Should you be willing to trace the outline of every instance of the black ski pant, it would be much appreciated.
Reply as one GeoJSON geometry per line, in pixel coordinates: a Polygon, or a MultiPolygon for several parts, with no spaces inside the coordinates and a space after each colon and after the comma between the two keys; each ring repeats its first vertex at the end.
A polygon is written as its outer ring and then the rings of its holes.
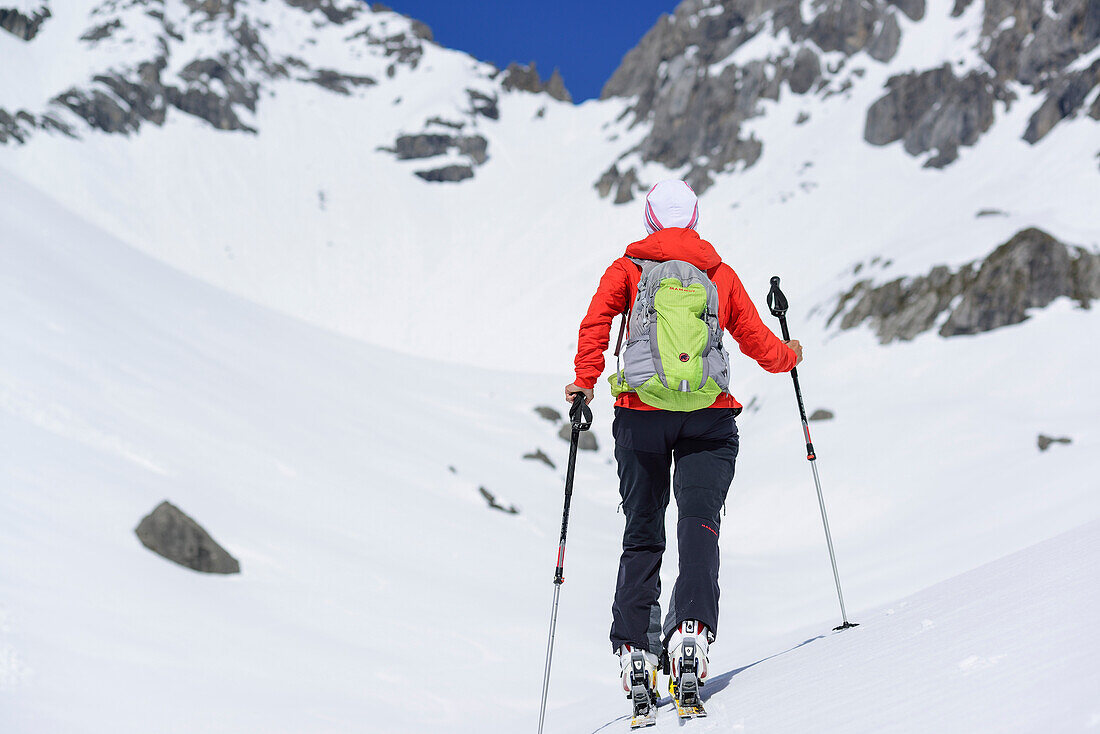
{"type": "Polygon", "coordinates": [[[684,620],[697,619],[717,634],[719,591],[718,583],[720,515],[732,480],[739,445],[734,410],[709,408],[690,412],[648,411],[616,407],[613,432],[625,521],[623,545],[612,612],[611,643],[614,651],[625,643],[660,655],[670,633],[684,620]],[[676,461],[671,481],[678,510],[677,536],[679,555],[679,571],[663,627],[660,612],[660,570],[665,544],[665,513],[670,497],[670,471],[676,461]]]}

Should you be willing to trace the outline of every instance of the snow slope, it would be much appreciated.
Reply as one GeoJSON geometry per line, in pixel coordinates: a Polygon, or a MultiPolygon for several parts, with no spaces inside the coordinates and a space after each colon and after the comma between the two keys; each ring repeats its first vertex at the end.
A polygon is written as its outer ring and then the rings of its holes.
{"type": "MultiPolygon", "coordinates": [[[[693,732],[924,732],[1072,732],[1094,730],[1100,723],[1100,671],[1097,667],[1100,592],[1092,580],[1100,573],[1100,525],[1097,521],[924,590],[888,606],[863,612],[860,626],[840,633],[819,626],[783,636],[752,655],[738,655],[733,668],[718,671],[703,690],[709,717],[689,724],[693,732]]],[[[557,731],[610,732],[628,730],[628,722],[620,717],[599,728],[591,727],[591,709],[615,711],[605,700],[591,700],[588,711],[565,711],[555,722],[557,731]]],[[[681,730],[675,713],[666,699],[653,732],[681,730]]]]}
{"type": "MultiPolygon", "coordinates": [[[[564,447],[550,441],[551,427],[532,413],[528,397],[551,391],[544,380],[421,364],[315,329],[218,292],[132,251],[4,175],[0,384],[0,439],[4,490],[0,497],[0,697],[0,730],[90,732],[157,731],[346,731],[357,722],[376,731],[394,720],[384,707],[396,690],[416,698],[414,710],[403,717],[403,731],[461,731],[497,707],[475,695],[501,655],[489,642],[509,618],[505,641],[537,637],[542,615],[506,612],[535,596],[534,561],[550,543],[550,523],[534,523],[536,507],[549,517],[557,474],[519,457],[536,439],[560,463],[564,447]],[[212,578],[175,567],[142,549],[132,531],[141,517],[166,496],[179,503],[242,560],[240,577],[212,578]],[[424,669],[444,649],[451,687],[432,694],[421,686],[424,669]],[[519,518],[490,512],[476,490],[482,484],[525,511],[519,518]],[[496,613],[485,615],[486,597],[495,598],[496,613]]],[[[530,706],[516,686],[514,707],[530,706]]]]}
{"type": "MultiPolygon", "coordinates": [[[[5,173],[0,320],[0,445],[5,446],[0,514],[0,721],[5,731],[144,732],[153,719],[167,731],[379,731],[395,725],[384,703],[397,691],[414,691],[416,704],[399,718],[402,732],[518,731],[531,725],[537,703],[560,505],[561,473],[519,456],[540,446],[561,467],[566,447],[530,408],[557,395],[559,380],[421,362],[327,333],[234,298],[141,256],[5,173]],[[141,548],[131,529],[164,497],[193,514],[242,561],[242,576],[210,579],[172,566],[141,548]],[[482,485],[522,511],[518,517],[490,511],[476,491],[482,485]],[[424,676],[442,660],[446,683],[429,690],[424,676]]],[[[1075,395],[1068,374],[1096,347],[1069,334],[1086,314],[1062,309],[983,339],[917,342],[900,350],[868,350],[882,370],[901,371],[919,350],[940,349],[940,358],[973,363],[977,385],[988,343],[1023,360],[1060,328],[1082,351],[1047,365],[1049,404],[1025,403],[995,416],[999,431],[987,437],[988,417],[946,402],[921,412],[886,386],[853,388],[861,373],[837,351],[826,380],[808,371],[806,388],[837,396],[838,421],[819,430],[817,440],[849,602],[854,618],[874,622],[868,607],[1097,516],[1095,484],[1063,478],[1094,476],[1095,440],[1087,428],[1095,412],[1075,395]],[[1031,435],[1053,410],[1076,443],[1039,455],[1031,435]],[[912,411],[911,434],[884,431],[882,403],[912,411]],[[934,424],[951,424],[956,451],[945,451],[934,424]],[[1000,467],[1003,440],[1014,443],[1013,460],[1000,467]],[[937,460],[897,467],[934,449],[937,460]]],[[[725,521],[723,628],[713,664],[722,671],[813,620],[824,630],[836,620],[832,586],[786,378],[763,376],[752,382],[765,409],[742,417],[743,457],[725,521]]],[[[594,695],[612,707],[618,696],[605,634],[620,530],[613,470],[607,450],[580,458],[557,646],[552,715],[588,717],[594,695]]],[[[987,406],[1030,383],[1034,373],[1000,379],[987,406]]],[[[608,447],[609,410],[599,404],[597,436],[608,447]]]]}

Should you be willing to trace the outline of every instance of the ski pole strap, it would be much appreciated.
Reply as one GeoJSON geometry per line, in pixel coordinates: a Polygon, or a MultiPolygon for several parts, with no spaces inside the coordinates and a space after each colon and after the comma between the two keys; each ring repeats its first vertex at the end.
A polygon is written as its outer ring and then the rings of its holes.
{"type": "Polygon", "coordinates": [[[573,430],[578,431],[586,431],[590,429],[593,419],[592,413],[586,402],[584,393],[574,393],[573,402],[569,412],[573,430]]]}
{"type": "Polygon", "coordinates": [[[629,310],[621,315],[620,328],[617,339],[614,354],[617,359],[620,355],[620,353],[623,339],[625,332],[627,321],[629,317],[629,310]]]}

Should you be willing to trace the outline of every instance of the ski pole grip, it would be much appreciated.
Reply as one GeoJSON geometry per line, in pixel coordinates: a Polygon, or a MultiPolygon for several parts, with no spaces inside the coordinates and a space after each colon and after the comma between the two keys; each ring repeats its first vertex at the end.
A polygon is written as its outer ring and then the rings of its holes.
{"type": "Polygon", "coordinates": [[[590,429],[593,418],[591,410],[588,406],[583,393],[578,392],[574,394],[572,405],[569,412],[572,426],[574,430],[581,431],[586,431],[590,429]]]}
{"type": "Polygon", "coordinates": [[[770,281],[771,287],[767,297],[767,303],[773,316],[781,317],[785,314],[789,307],[787,299],[779,287],[780,281],[779,276],[773,276],[770,281]]]}

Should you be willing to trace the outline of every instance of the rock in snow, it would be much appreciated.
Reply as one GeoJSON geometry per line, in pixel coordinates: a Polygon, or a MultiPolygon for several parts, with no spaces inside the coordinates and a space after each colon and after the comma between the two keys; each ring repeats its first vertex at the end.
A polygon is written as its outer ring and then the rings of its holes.
{"type": "Polygon", "coordinates": [[[934,267],[927,275],[909,278],[900,278],[875,287],[870,280],[860,281],[841,297],[829,323],[841,316],[840,329],[851,329],[869,319],[881,343],[911,339],[940,323],[941,314],[949,313],[938,332],[945,337],[983,332],[1026,321],[1028,309],[1045,307],[1058,297],[1070,297],[1085,309],[1100,296],[1100,255],[1081,248],[1065,245],[1037,228],[1029,228],[1018,233],[983,260],[966,264],[954,272],[945,266],[934,267]]]}
{"type": "Polygon", "coordinates": [[[489,508],[498,510],[505,513],[514,515],[520,512],[513,504],[506,507],[498,502],[496,496],[489,491],[484,486],[480,486],[478,491],[488,504],[489,508]]]}
{"type": "MultiPolygon", "coordinates": [[[[594,434],[590,431],[582,431],[579,436],[578,446],[579,450],[594,451],[598,450],[598,444],[594,434]]],[[[559,431],[559,437],[568,442],[571,440],[572,427],[570,423],[564,423],[559,431]]]]}
{"type": "Polygon", "coordinates": [[[505,90],[520,90],[535,93],[545,92],[551,97],[560,101],[572,102],[572,97],[565,86],[559,70],[555,69],[550,78],[544,81],[540,77],[534,61],[528,67],[514,62],[503,71],[502,85],[505,90]]]}
{"type": "Polygon", "coordinates": [[[552,460],[540,449],[536,449],[534,452],[530,452],[523,455],[523,459],[528,460],[534,460],[541,461],[552,469],[556,467],[552,460]]]}
{"type": "Polygon", "coordinates": [[[541,418],[556,423],[562,419],[561,413],[557,410],[548,406],[538,406],[533,409],[541,418]]]}
{"type": "Polygon", "coordinates": [[[240,563],[221,546],[196,522],[177,507],[165,500],[142,520],[135,531],[142,544],[154,552],[178,564],[204,573],[233,574],[240,572],[240,563]]]}
{"type": "Polygon", "coordinates": [[[1037,439],[1037,444],[1040,451],[1046,451],[1053,443],[1070,444],[1072,443],[1072,439],[1068,437],[1052,437],[1040,433],[1037,439]]]}
{"type": "Polygon", "coordinates": [[[51,17],[48,0],[42,0],[37,6],[31,5],[22,9],[18,7],[0,7],[0,27],[26,42],[33,39],[37,34],[43,23],[51,17]]]}

